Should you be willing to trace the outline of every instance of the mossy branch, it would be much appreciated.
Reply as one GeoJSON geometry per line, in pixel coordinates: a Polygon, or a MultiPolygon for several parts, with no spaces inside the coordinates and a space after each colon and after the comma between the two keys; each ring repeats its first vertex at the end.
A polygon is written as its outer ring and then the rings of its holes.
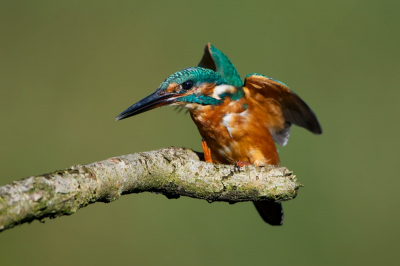
{"type": "Polygon", "coordinates": [[[224,201],[232,203],[246,201],[285,201],[295,198],[300,185],[293,174],[284,167],[268,166],[264,167],[246,166],[235,172],[233,165],[223,165],[207,163],[201,160],[202,154],[196,153],[191,150],[171,147],[154,151],[146,152],[111,158],[107,160],[86,165],[76,165],[66,169],[37,176],[31,176],[4,186],[0,188],[0,231],[11,228],[16,225],[36,220],[41,220],[47,217],[54,218],[59,216],[73,214],[79,209],[95,202],[112,202],[124,194],[147,192],[160,192],[169,198],[177,198],[184,196],[206,200],[210,202],[217,201],[224,201]]]}

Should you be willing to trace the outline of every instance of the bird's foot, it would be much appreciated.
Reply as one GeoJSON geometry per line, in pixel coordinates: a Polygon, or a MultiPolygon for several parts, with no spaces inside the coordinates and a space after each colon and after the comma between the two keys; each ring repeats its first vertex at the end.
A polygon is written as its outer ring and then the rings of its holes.
{"type": "Polygon", "coordinates": [[[235,172],[239,172],[241,167],[251,165],[251,163],[250,162],[240,161],[236,161],[234,166],[234,170],[235,172]]]}
{"type": "Polygon", "coordinates": [[[203,139],[201,143],[204,155],[204,159],[206,162],[213,163],[213,161],[211,155],[211,151],[209,147],[207,145],[206,141],[203,139]]]}

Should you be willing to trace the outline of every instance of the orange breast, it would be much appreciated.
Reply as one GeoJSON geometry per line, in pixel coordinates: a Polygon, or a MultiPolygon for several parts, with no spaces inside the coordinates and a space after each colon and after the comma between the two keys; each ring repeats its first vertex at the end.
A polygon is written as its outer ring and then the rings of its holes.
{"type": "Polygon", "coordinates": [[[214,106],[203,106],[195,110],[191,111],[191,117],[197,126],[202,138],[206,141],[208,146],[211,150],[213,161],[225,164],[233,164],[237,161],[245,161],[257,165],[264,165],[268,164],[279,165],[279,157],[268,127],[275,121],[271,121],[270,114],[265,110],[265,106],[260,106],[253,100],[247,96],[237,101],[232,101],[227,98],[222,105],[214,106]]]}

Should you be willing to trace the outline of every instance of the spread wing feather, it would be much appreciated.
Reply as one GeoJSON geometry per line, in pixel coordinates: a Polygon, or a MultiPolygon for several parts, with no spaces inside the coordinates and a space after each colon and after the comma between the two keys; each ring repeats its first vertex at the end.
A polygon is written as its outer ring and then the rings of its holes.
{"type": "Polygon", "coordinates": [[[242,81],[237,71],[234,66],[226,55],[216,48],[209,43],[205,47],[203,56],[198,66],[205,68],[210,69],[218,73],[231,85],[237,87],[242,87],[242,81]]]}
{"type": "Polygon", "coordinates": [[[270,120],[276,123],[271,125],[271,133],[275,142],[281,145],[285,146],[290,134],[290,126],[293,124],[304,128],[315,134],[322,134],[322,129],[316,116],[309,106],[295,93],[292,91],[283,83],[263,75],[254,73],[246,76],[244,85],[250,95],[248,95],[259,103],[266,103],[266,111],[278,118],[270,120]],[[284,122],[278,117],[280,116],[284,118],[284,122]],[[270,110],[276,110],[273,112],[270,110]]]}

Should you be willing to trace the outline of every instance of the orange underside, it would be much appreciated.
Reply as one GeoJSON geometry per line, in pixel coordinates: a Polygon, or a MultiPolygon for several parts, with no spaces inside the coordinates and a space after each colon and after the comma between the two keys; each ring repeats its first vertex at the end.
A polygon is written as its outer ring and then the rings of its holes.
{"type": "Polygon", "coordinates": [[[247,88],[244,88],[246,96],[237,101],[231,101],[227,98],[222,105],[214,106],[204,106],[197,110],[191,111],[191,116],[197,127],[203,139],[202,145],[206,161],[227,164],[234,164],[236,161],[249,162],[256,165],[264,165],[268,164],[279,165],[279,158],[276,147],[271,135],[269,128],[275,128],[279,130],[283,126],[284,121],[280,107],[273,99],[262,99],[261,103],[257,102],[250,97],[247,88]]]}

